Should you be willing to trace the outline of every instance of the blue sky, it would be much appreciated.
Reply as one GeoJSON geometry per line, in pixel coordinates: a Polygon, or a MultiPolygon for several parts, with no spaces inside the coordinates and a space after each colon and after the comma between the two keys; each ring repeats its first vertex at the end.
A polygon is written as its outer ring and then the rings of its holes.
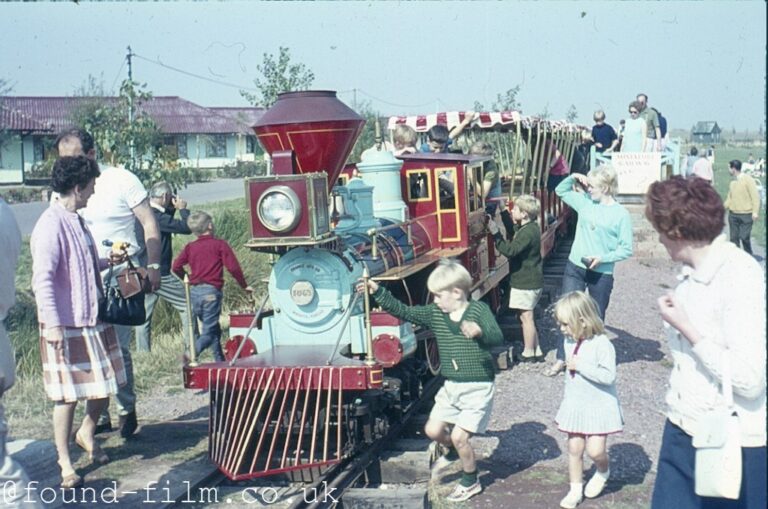
{"type": "Polygon", "coordinates": [[[673,127],[688,129],[697,120],[717,120],[723,128],[756,130],[765,121],[766,53],[766,4],[761,1],[723,2],[698,1],[674,2],[503,2],[225,2],[0,4],[0,76],[14,84],[13,95],[69,95],[91,75],[102,78],[108,88],[126,76],[124,61],[128,44],[139,57],[134,60],[134,76],[156,95],[177,95],[205,106],[245,105],[236,88],[196,79],[163,67],[156,62],[234,85],[251,86],[263,53],[277,53],[279,45],[289,47],[294,60],[305,64],[315,72],[315,88],[338,90],[346,103],[366,101],[381,114],[410,114],[471,108],[476,99],[489,107],[496,94],[521,84],[520,100],[524,114],[538,114],[546,108],[554,118],[563,118],[571,103],[576,106],[580,123],[591,124],[592,111],[603,107],[613,125],[626,115],[627,105],[639,91],[649,94],[650,103],[662,111],[673,127]]]}

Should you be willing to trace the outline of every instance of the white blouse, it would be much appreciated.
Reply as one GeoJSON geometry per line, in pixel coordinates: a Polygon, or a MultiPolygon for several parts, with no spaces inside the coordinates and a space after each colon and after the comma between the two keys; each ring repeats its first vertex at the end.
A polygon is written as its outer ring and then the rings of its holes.
{"type": "Polygon", "coordinates": [[[668,419],[690,435],[695,434],[697,418],[707,410],[723,404],[720,387],[723,362],[730,363],[735,408],[738,413],[742,434],[741,445],[745,447],[766,446],[766,292],[764,271],[753,257],[720,236],[713,241],[711,252],[697,271],[685,265],[678,277],[681,281],[674,293],[703,339],[692,347],[688,340],[674,328],[664,323],[667,337],[674,362],[667,394],[668,419]]]}

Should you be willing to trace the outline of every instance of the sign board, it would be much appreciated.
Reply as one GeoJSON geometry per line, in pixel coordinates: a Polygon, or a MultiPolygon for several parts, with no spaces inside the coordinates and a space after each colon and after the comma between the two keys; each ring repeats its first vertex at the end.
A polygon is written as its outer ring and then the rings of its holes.
{"type": "Polygon", "coordinates": [[[612,154],[611,164],[617,173],[618,179],[618,195],[624,194],[644,195],[651,184],[661,178],[661,152],[620,152],[612,154]]]}

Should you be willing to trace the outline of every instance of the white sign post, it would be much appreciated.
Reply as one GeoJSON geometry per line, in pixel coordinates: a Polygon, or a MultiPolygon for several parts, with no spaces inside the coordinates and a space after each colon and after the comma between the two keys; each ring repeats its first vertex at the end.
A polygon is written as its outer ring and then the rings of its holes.
{"type": "Polygon", "coordinates": [[[611,163],[617,173],[618,179],[618,194],[640,195],[644,195],[651,183],[661,179],[661,152],[619,152],[612,154],[611,163]]]}

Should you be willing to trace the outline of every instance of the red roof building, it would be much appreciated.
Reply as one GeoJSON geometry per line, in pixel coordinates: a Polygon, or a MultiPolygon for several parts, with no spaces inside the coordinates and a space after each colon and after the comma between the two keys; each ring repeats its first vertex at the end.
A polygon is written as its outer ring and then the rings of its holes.
{"type": "MultiPolygon", "coordinates": [[[[179,164],[213,169],[242,160],[253,160],[259,147],[252,127],[265,111],[261,108],[249,107],[204,107],[177,96],[158,96],[136,104],[136,112],[144,112],[154,120],[165,135],[165,144],[176,152],[179,164]]],[[[0,148],[0,183],[23,183],[25,173],[47,157],[47,151],[51,142],[59,132],[74,126],[73,119],[75,111],[86,103],[94,101],[116,103],[117,97],[43,97],[1,96],[0,101],[0,130],[10,134],[0,148]]]]}

